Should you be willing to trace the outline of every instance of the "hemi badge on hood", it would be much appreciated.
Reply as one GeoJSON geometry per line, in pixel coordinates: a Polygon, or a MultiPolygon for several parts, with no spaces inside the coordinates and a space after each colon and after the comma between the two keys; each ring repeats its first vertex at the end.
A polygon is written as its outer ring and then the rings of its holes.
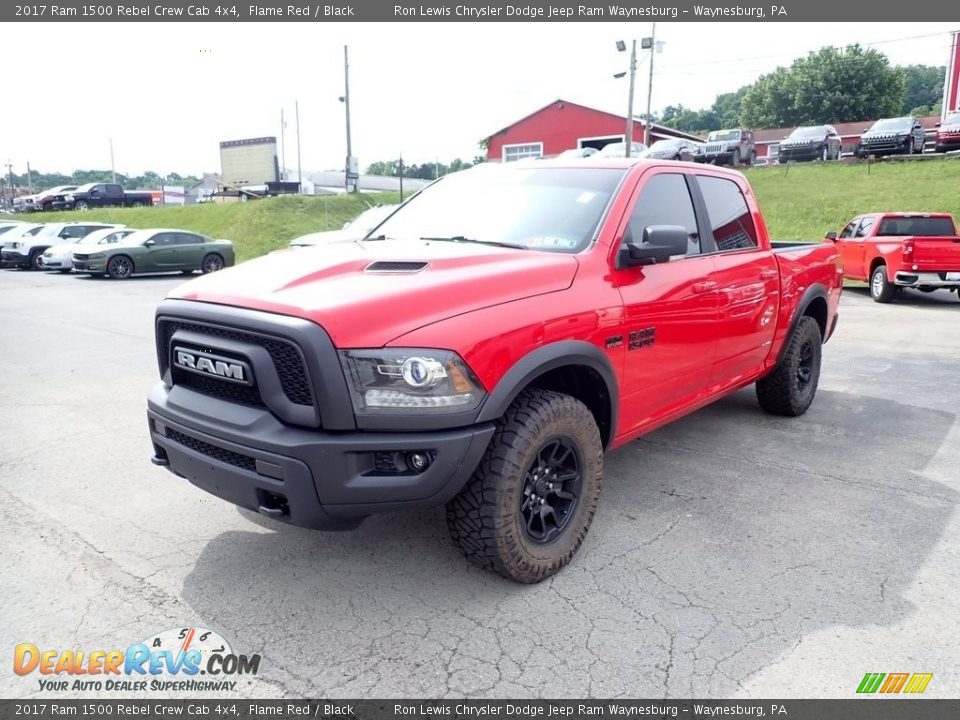
{"type": "Polygon", "coordinates": [[[253,378],[251,369],[248,363],[236,359],[220,356],[194,349],[176,346],[173,350],[173,364],[179,368],[203,375],[212,376],[227,381],[249,386],[253,384],[253,378]]]}

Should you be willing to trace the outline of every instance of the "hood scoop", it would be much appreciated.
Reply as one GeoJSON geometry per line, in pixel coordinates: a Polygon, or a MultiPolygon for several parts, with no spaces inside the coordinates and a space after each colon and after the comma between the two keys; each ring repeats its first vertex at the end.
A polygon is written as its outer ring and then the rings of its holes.
{"type": "Polygon", "coordinates": [[[422,270],[428,266],[428,263],[423,261],[376,261],[367,266],[363,271],[368,272],[401,273],[413,273],[422,270]]]}

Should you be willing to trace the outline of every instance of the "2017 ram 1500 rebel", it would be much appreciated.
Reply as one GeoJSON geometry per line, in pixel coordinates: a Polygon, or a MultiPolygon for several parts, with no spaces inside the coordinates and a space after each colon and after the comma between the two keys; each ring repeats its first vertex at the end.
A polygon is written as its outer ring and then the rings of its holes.
{"type": "Polygon", "coordinates": [[[91,183],[77,187],[72,191],[55,195],[50,205],[53,209],[66,210],[85,210],[96,207],[135,207],[152,206],[153,202],[152,194],[148,192],[125,192],[119,184],[107,183],[91,183]]]}
{"type": "Polygon", "coordinates": [[[902,288],[909,287],[929,292],[939,289],[960,292],[960,241],[953,217],[946,213],[883,213],[858,216],[848,223],[838,235],[831,231],[825,237],[835,243],[842,255],[845,276],[853,279],[869,281],[871,297],[878,303],[887,303],[893,300],[902,288]]]}
{"type": "Polygon", "coordinates": [[[833,332],[842,282],[839,252],[828,242],[773,251],[753,194],[742,174],[713,166],[665,161],[588,159],[483,165],[444,177],[409,200],[362,240],[270,255],[180,286],[156,310],[156,341],[161,380],[148,395],[148,420],[155,462],[219,497],[291,524],[320,528],[350,528],[374,512],[445,503],[451,536],[472,562],[522,582],[540,582],[568,563],[586,535],[598,504],[605,449],[616,447],[754,382],[762,408],[788,417],[805,413],[817,390],[822,344],[833,332]]]}

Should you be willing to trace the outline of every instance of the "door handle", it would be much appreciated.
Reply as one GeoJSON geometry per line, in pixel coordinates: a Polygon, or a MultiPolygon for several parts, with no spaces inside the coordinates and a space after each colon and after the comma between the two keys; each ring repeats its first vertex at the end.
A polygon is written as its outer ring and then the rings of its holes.
{"type": "Polygon", "coordinates": [[[761,270],[760,277],[761,279],[766,280],[773,279],[777,277],[778,275],[777,271],[772,269],[761,270]]]}
{"type": "Polygon", "coordinates": [[[719,284],[715,281],[700,281],[702,282],[697,282],[692,285],[692,291],[695,293],[706,293],[717,289],[719,284]]]}

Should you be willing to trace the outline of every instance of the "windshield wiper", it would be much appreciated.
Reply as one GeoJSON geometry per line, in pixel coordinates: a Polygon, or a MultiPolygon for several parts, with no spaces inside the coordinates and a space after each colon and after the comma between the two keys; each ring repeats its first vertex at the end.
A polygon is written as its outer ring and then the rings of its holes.
{"type": "Polygon", "coordinates": [[[425,241],[435,241],[458,242],[484,244],[514,249],[521,249],[525,250],[530,248],[523,245],[509,243],[497,241],[474,239],[461,235],[456,236],[432,237],[421,237],[420,240],[425,241]]]}

